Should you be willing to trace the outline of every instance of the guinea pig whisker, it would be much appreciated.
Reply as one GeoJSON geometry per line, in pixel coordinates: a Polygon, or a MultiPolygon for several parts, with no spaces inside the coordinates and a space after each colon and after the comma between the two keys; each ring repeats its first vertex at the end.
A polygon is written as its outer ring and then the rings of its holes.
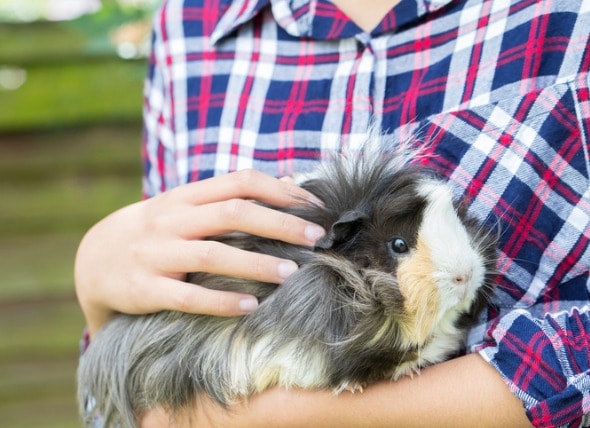
{"type": "Polygon", "coordinates": [[[480,291],[480,296],[482,296],[483,297],[485,302],[489,302],[492,300],[494,288],[494,284],[484,283],[481,288],[480,291]]]}
{"type": "Polygon", "coordinates": [[[478,247],[482,251],[487,251],[495,249],[498,242],[500,238],[501,232],[500,224],[497,218],[494,225],[489,225],[477,223],[477,227],[474,232],[472,239],[476,247],[478,247]]]}
{"type": "MultiPolygon", "coordinates": [[[[534,261],[525,259],[524,258],[512,257],[509,258],[507,257],[504,258],[508,260],[512,263],[512,262],[516,262],[520,264],[524,264],[535,265],[535,266],[539,263],[534,261]]],[[[503,271],[502,271],[498,273],[503,273],[503,271]]]]}

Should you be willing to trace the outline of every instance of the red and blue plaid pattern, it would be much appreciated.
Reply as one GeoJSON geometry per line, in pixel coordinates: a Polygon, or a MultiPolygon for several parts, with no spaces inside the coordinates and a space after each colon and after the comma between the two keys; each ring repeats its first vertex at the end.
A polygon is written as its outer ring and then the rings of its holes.
{"type": "Polygon", "coordinates": [[[344,145],[355,147],[362,144],[371,125],[400,138],[413,138],[425,142],[431,155],[421,161],[450,178],[459,195],[469,197],[471,214],[485,221],[498,222],[501,235],[498,288],[479,325],[470,332],[469,350],[478,351],[502,373],[511,389],[522,400],[536,426],[589,425],[590,401],[590,48],[590,1],[565,0],[532,1],[440,0],[402,0],[370,35],[364,32],[327,0],[168,0],[155,18],[153,50],[146,90],[144,157],[146,197],[181,184],[244,168],[254,168],[278,177],[311,170],[322,156],[344,145]]]}

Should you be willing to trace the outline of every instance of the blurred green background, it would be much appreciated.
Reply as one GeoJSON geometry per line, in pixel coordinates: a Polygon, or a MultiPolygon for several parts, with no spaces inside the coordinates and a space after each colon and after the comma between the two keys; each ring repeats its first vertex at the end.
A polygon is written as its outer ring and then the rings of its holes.
{"type": "Polygon", "coordinates": [[[140,156],[142,89],[146,68],[150,18],[158,0],[0,0],[0,427],[79,427],[75,399],[75,373],[79,351],[79,342],[84,322],[76,301],[73,283],[73,262],[77,245],[86,230],[106,214],[141,197],[141,165],[140,156]]]}

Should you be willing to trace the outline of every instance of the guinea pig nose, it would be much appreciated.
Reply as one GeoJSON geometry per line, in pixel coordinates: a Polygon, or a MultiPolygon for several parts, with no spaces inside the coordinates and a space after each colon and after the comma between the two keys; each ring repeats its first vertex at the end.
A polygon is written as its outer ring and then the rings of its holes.
{"type": "Polygon", "coordinates": [[[461,274],[457,274],[453,277],[453,281],[456,285],[461,286],[465,285],[471,278],[471,274],[469,273],[459,273],[461,274]]]}

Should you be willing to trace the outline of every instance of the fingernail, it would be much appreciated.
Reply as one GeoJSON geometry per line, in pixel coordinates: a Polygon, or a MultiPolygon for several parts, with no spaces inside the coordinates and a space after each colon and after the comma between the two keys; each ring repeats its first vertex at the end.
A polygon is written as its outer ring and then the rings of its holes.
{"type": "Polygon", "coordinates": [[[321,227],[317,225],[308,225],[305,229],[304,233],[306,238],[312,243],[314,244],[326,234],[325,230],[321,227]]]}
{"type": "Polygon", "coordinates": [[[298,270],[298,266],[295,262],[289,261],[284,261],[286,262],[281,262],[278,267],[278,272],[279,276],[283,279],[285,279],[298,270]]]}
{"type": "Polygon", "coordinates": [[[258,301],[256,298],[252,297],[247,297],[240,300],[239,305],[241,311],[246,314],[249,313],[253,312],[258,306],[258,301]]]}

